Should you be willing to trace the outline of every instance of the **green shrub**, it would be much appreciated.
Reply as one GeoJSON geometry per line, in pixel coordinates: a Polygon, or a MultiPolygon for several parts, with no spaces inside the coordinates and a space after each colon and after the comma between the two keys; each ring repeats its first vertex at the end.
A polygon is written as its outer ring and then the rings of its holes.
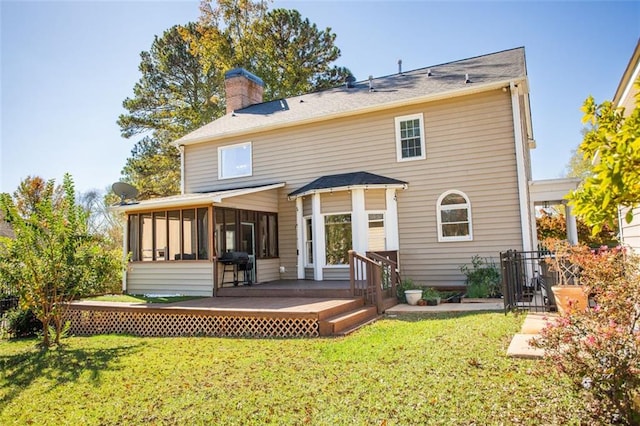
{"type": "Polygon", "coordinates": [[[419,288],[422,288],[416,285],[415,285],[411,279],[404,279],[396,288],[398,301],[401,303],[407,303],[405,294],[405,290],[421,289],[419,288]]]}
{"type": "Polygon", "coordinates": [[[474,255],[471,262],[471,266],[465,264],[460,267],[461,272],[466,276],[467,293],[465,294],[470,298],[476,298],[499,297],[501,294],[501,278],[499,270],[494,261],[489,258],[483,258],[478,255],[474,255]]]}
{"type": "Polygon", "coordinates": [[[7,311],[4,315],[4,322],[7,333],[13,337],[29,337],[36,336],[42,329],[42,324],[35,316],[31,310],[25,310],[18,308],[7,311]]]}
{"type": "Polygon", "coordinates": [[[586,310],[571,310],[561,315],[543,330],[540,337],[533,342],[533,346],[544,349],[546,360],[572,381],[576,389],[582,392],[597,424],[640,425],[640,325],[640,259],[621,248],[592,250],[585,246],[570,246],[565,242],[558,241],[544,244],[553,250],[556,258],[563,258],[580,270],[580,283],[592,297],[594,305],[586,310]]]}
{"type": "Polygon", "coordinates": [[[435,289],[431,287],[429,287],[423,290],[422,299],[427,300],[432,300],[436,299],[441,298],[441,294],[435,289]]]}

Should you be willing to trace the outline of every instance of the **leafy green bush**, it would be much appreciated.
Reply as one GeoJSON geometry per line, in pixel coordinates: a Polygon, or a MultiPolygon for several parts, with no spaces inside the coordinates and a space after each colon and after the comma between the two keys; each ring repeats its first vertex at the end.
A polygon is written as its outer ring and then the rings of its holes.
{"type": "Polygon", "coordinates": [[[398,301],[401,303],[407,303],[405,294],[405,290],[421,289],[419,288],[422,288],[416,285],[415,285],[411,279],[404,279],[396,288],[398,301]]]}
{"type": "Polygon", "coordinates": [[[580,270],[580,283],[593,298],[596,305],[587,310],[572,310],[562,315],[541,332],[541,337],[532,344],[545,350],[545,359],[571,380],[577,389],[583,393],[590,405],[591,413],[598,424],[640,425],[640,325],[640,259],[620,249],[606,249],[592,250],[585,246],[570,246],[564,242],[552,246],[556,257],[561,256],[580,270]]]}
{"type": "Polygon", "coordinates": [[[430,287],[423,289],[422,299],[427,300],[431,300],[441,298],[441,296],[439,292],[435,289],[431,287],[430,287]]]}
{"type": "Polygon", "coordinates": [[[501,278],[499,270],[494,261],[489,258],[483,258],[478,255],[474,255],[471,262],[471,266],[465,264],[460,267],[461,272],[466,275],[467,297],[472,298],[500,297],[501,293],[501,278]]]}
{"type": "Polygon", "coordinates": [[[31,310],[25,310],[18,308],[7,311],[4,315],[4,320],[6,331],[11,337],[27,337],[36,336],[42,329],[42,324],[35,316],[31,310]]]}

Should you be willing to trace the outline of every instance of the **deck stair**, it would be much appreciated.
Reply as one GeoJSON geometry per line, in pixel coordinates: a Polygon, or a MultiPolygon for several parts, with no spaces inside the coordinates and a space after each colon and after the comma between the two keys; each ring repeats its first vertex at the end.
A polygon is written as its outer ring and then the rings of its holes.
{"type": "Polygon", "coordinates": [[[319,332],[320,336],[328,336],[345,335],[351,333],[359,328],[376,320],[379,316],[375,306],[365,306],[363,300],[355,300],[351,305],[341,307],[332,311],[325,311],[319,319],[319,332]]]}

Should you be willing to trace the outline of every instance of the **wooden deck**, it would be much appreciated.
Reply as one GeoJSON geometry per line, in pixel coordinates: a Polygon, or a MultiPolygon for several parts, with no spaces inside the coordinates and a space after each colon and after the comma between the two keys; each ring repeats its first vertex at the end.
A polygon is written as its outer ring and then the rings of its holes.
{"type": "Polygon", "coordinates": [[[99,302],[76,302],[71,305],[67,316],[71,323],[70,333],[77,335],[108,334],[129,334],[141,336],[199,336],[280,338],[329,336],[345,334],[379,317],[375,306],[365,306],[362,298],[331,299],[323,298],[230,297],[217,297],[165,304],[138,304],[99,302]]]}
{"type": "Polygon", "coordinates": [[[328,298],[351,298],[350,281],[324,281],[302,280],[281,280],[263,283],[257,283],[250,286],[244,285],[234,286],[230,285],[217,289],[216,296],[221,297],[280,297],[284,298],[297,297],[328,298]]]}
{"type": "MultiPolygon", "coordinates": [[[[377,307],[365,305],[364,297],[351,297],[350,281],[326,281],[292,280],[246,285],[224,287],[217,290],[217,296],[165,304],[126,303],[85,301],[71,303],[68,315],[71,325],[70,333],[78,335],[105,334],[129,334],[141,336],[203,336],[244,337],[273,337],[277,338],[330,336],[346,334],[379,317],[377,307]]],[[[398,303],[395,299],[386,301],[385,306],[389,307],[398,303]]]]}

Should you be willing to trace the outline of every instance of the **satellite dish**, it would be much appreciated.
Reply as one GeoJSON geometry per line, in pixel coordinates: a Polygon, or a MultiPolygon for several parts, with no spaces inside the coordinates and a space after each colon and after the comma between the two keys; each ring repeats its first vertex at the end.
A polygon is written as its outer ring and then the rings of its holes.
{"type": "Polygon", "coordinates": [[[113,192],[121,198],[120,204],[122,205],[126,204],[125,200],[130,199],[135,199],[138,194],[138,190],[133,186],[127,183],[123,182],[117,182],[112,185],[113,192]]]}

